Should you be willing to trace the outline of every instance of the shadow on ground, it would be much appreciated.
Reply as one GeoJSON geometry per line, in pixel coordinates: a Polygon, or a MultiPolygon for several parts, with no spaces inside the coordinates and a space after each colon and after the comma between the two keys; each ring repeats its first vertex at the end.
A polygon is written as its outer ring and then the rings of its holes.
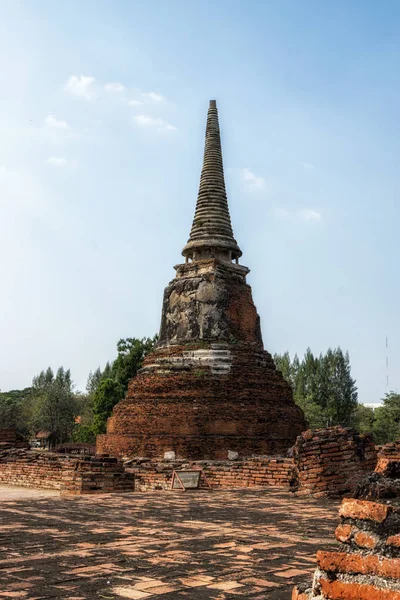
{"type": "Polygon", "coordinates": [[[247,489],[223,491],[171,492],[156,492],[78,497],[41,496],[26,490],[14,495],[5,488],[0,488],[0,598],[35,600],[55,599],[72,600],[173,599],[216,600],[248,598],[254,600],[290,600],[293,584],[309,579],[315,567],[315,550],[334,544],[333,533],[337,518],[337,502],[293,497],[289,494],[268,489],[247,489]]]}

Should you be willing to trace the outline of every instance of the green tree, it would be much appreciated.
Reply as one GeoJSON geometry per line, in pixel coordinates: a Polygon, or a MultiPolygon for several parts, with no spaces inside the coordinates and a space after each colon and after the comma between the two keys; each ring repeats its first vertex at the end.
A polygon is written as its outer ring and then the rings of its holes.
{"type": "Polygon", "coordinates": [[[37,431],[42,430],[50,432],[50,445],[52,446],[69,440],[72,434],[79,407],[75,396],[73,392],[73,386],[71,378],[70,370],[65,371],[63,367],[59,368],[55,376],[50,366],[46,371],[42,371],[38,376],[34,377],[32,384],[33,405],[32,426],[37,431]]]}
{"type": "Polygon", "coordinates": [[[355,417],[355,426],[357,430],[361,433],[368,433],[373,432],[375,420],[375,412],[373,408],[367,406],[360,403],[357,405],[355,417]]]}
{"type": "Polygon", "coordinates": [[[31,417],[32,403],[32,395],[31,388],[27,388],[23,390],[13,390],[0,393],[0,428],[13,428],[20,432],[21,434],[28,435],[31,417]]]}
{"type": "Polygon", "coordinates": [[[376,443],[383,444],[400,439],[400,394],[395,392],[389,392],[383,400],[383,405],[374,410],[374,419],[373,432],[376,443]]]}
{"type": "Polygon", "coordinates": [[[94,435],[105,433],[107,420],[111,414],[114,407],[124,396],[124,389],[122,385],[113,379],[108,378],[102,380],[96,390],[94,398],[94,407],[93,405],[94,418],[92,428],[94,435]]]}
{"type": "Polygon", "coordinates": [[[114,407],[119,401],[123,399],[128,388],[129,381],[135,376],[142,365],[144,358],[153,348],[157,340],[157,335],[153,338],[145,338],[141,339],[133,338],[120,339],[117,345],[118,354],[116,360],[111,364],[108,362],[102,374],[99,369],[89,376],[87,389],[92,396],[93,400],[93,419],[92,430],[94,435],[105,433],[107,420],[110,416],[114,407]]]}
{"type": "Polygon", "coordinates": [[[288,352],[282,355],[274,355],[276,364],[292,387],[295,401],[303,410],[310,427],[319,427],[335,425],[339,424],[349,426],[354,424],[357,406],[357,390],[355,382],[351,375],[350,361],[348,353],[344,354],[340,348],[333,350],[329,348],[325,355],[315,356],[309,347],[302,360],[298,359],[297,354],[292,361],[288,352]]]}
{"type": "MultiPolygon", "coordinates": [[[[90,371],[87,381],[86,387],[86,391],[89,396],[94,394],[104,374],[101,371],[100,367],[98,367],[94,372],[90,371]]],[[[110,370],[111,368],[108,362],[106,368],[108,367],[110,370]]]]}
{"type": "Polygon", "coordinates": [[[141,367],[145,356],[152,350],[157,339],[157,337],[153,338],[145,338],[141,339],[133,338],[120,339],[117,346],[118,355],[112,366],[113,378],[123,387],[125,392],[127,390],[129,381],[137,374],[137,372],[141,367]]]}
{"type": "Polygon", "coordinates": [[[295,393],[294,398],[296,403],[303,411],[309,428],[313,429],[318,428],[326,427],[327,423],[326,415],[322,407],[315,402],[309,397],[297,396],[295,393]]]}

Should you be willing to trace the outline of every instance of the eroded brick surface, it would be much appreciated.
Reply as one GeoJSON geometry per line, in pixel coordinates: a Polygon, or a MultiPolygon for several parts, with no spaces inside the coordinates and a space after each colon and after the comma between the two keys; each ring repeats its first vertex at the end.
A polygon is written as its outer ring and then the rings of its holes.
{"type": "MultiPolygon", "coordinates": [[[[304,600],[400,600],[400,549],[398,542],[400,531],[400,515],[399,498],[391,495],[386,503],[350,498],[343,500],[340,509],[341,522],[335,533],[337,539],[343,543],[339,549],[317,551],[317,567],[311,585],[297,587],[293,592],[293,599],[305,595],[304,600]]],[[[381,473],[374,476],[367,476],[358,488],[370,498],[370,491],[376,492],[376,476],[382,480],[381,473]],[[367,489],[370,484],[371,490],[367,489]]],[[[388,490],[387,486],[383,486],[383,491],[388,490]]]]}
{"type": "Polygon", "coordinates": [[[241,598],[256,600],[289,600],[293,584],[309,579],[314,568],[316,549],[336,542],[327,534],[335,528],[337,506],[333,501],[295,498],[286,493],[269,490],[245,490],[154,493],[68,497],[57,497],[54,492],[0,488],[0,598],[84,600],[122,600],[126,598],[162,598],[174,600],[219,600],[241,598]]]}
{"type": "Polygon", "coordinates": [[[294,457],[297,470],[297,479],[296,486],[298,494],[329,495],[338,496],[353,492],[364,475],[373,471],[376,465],[377,457],[376,449],[371,434],[360,435],[355,430],[338,426],[329,428],[305,431],[297,439],[294,449],[294,457]]]}
{"type": "Polygon", "coordinates": [[[0,483],[27,487],[59,490],[63,493],[74,494],[83,494],[113,492],[134,491],[134,474],[125,472],[122,462],[114,458],[97,456],[79,457],[47,452],[38,452],[14,448],[0,452],[0,483]]]}
{"type": "Polygon", "coordinates": [[[157,490],[169,490],[171,485],[173,470],[201,469],[205,477],[200,480],[201,487],[207,487],[207,483],[210,487],[225,488],[275,486],[289,490],[294,476],[294,462],[292,458],[272,457],[256,457],[250,459],[231,461],[186,461],[182,460],[168,461],[159,461],[147,459],[132,459],[126,463],[126,470],[135,474],[135,489],[140,491],[157,490]]]}
{"type": "Polygon", "coordinates": [[[369,520],[378,523],[382,523],[386,518],[391,508],[385,504],[381,504],[364,500],[350,499],[345,498],[343,501],[340,510],[340,516],[355,519],[369,520]]]}

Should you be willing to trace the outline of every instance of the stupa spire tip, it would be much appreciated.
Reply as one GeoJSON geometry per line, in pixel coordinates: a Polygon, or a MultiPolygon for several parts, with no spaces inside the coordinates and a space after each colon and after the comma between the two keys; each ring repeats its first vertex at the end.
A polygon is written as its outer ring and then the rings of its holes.
{"type": "Polygon", "coordinates": [[[240,257],[242,253],[233,236],[225,186],[219,125],[216,104],[216,100],[210,100],[207,118],[204,155],[199,190],[194,218],[188,242],[181,253],[188,259],[199,260],[210,257],[215,257],[229,262],[240,257]]]}

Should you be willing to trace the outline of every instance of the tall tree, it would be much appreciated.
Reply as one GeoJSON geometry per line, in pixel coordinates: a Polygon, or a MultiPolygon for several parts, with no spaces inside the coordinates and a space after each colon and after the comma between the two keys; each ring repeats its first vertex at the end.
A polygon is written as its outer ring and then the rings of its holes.
{"type": "Polygon", "coordinates": [[[0,428],[11,428],[15,429],[24,435],[28,435],[29,431],[29,425],[31,417],[32,403],[32,393],[30,387],[23,390],[13,390],[0,393],[0,428]]]}
{"type": "Polygon", "coordinates": [[[355,418],[355,426],[360,433],[368,433],[373,432],[374,428],[375,418],[375,412],[373,408],[359,403],[357,406],[355,418]]]}
{"type": "Polygon", "coordinates": [[[318,357],[308,348],[301,362],[296,355],[292,361],[287,352],[281,356],[275,355],[276,364],[292,387],[295,401],[303,410],[310,427],[320,427],[340,424],[345,425],[354,425],[355,417],[357,406],[357,390],[355,382],[351,375],[350,361],[348,353],[344,354],[340,348],[333,350],[329,348],[326,354],[322,354],[318,357]]]}
{"type": "Polygon", "coordinates": [[[94,416],[92,428],[94,435],[97,435],[106,432],[106,428],[107,420],[111,414],[114,407],[124,396],[124,388],[120,383],[112,379],[108,378],[101,381],[95,393],[93,410],[94,416]]]}
{"type": "Polygon", "coordinates": [[[67,441],[71,436],[74,427],[75,419],[79,412],[75,396],[74,396],[70,370],[65,371],[63,367],[59,368],[55,376],[50,366],[46,371],[42,371],[38,376],[34,377],[32,384],[33,406],[33,412],[32,423],[36,431],[41,430],[48,431],[50,435],[50,445],[53,446],[59,443],[67,441]]]}
{"type": "Polygon", "coordinates": [[[400,394],[395,392],[389,392],[383,400],[383,405],[374,410],[374,423],[373,428],[374,438],[377,443],[383,444],[400,439],[400,394]]]}
{"type": "Polygon", "coordinates": [[[130,380],[137,374],[137,372],[141,367],[145,357],[153,348],[157,338],[143,338],[142,339],[132,338],[120,339],[117,346],[118,355],[112,366],[113,377],[124,389],[126,391],[130,380]]]}
{"type": "Polygon", "coordinates": [[[92,430],[95,435],[106,432],[106,424],[107,420],[111,414],[114,406],[123,398],[127,390],[129,381],[133,378],[141,367],[145,357],[153,348],[157,340],[157,335],[153,338],[145,338],[141,339],[133,338],[120,339],[117,345],[118,354],[116,359],[112,364],[108,363],[101,375],[97,370],[90,378],[88,382],[89,389],[94,390],[93,397],[93,423],[92,430]]]}

